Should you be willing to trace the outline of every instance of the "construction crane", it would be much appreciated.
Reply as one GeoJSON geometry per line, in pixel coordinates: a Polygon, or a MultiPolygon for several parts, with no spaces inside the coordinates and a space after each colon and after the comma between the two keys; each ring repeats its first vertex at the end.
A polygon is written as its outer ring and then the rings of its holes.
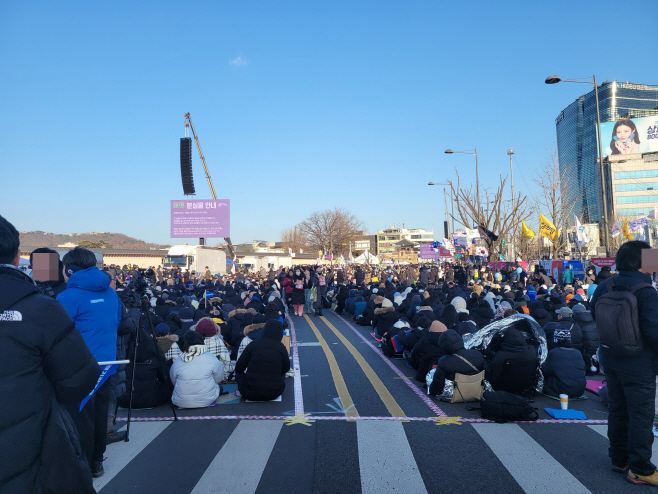
{"type": "MultiPolygon", "coordinates": [[[[206,162],[200,145],[199,140],[196,134],[191,120],[190,114],[189,112],[184,115],[185,120],[186,118],[185,126],[187,129],[188,125],[192,132],[204,169],[206,177],[208,181],[211,193],[214,200],[218,199],[217,198],[211,177],[210,176],[206,162]]],[[[227,245],[227,252],[231,260],[235,260],[235,254],[233,246],[229,236],[224,238],[227,245]]]]}

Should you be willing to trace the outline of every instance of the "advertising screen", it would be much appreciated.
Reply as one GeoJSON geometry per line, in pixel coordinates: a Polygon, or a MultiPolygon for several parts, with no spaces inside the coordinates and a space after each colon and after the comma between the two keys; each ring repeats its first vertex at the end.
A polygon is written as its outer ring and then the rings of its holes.
{"type": "Polygon", "coordinates": [[[230,202],[226,199],[218,200],[171,200],[171,238],[221,238],[230,237],[230,202]]]}
{"type": "Polygon", "coordinates": [[[615,121],[607,122],[601,124],[601,132],[602,148],[604,157],[609,156],[654,152],[658,152],[658,116],[652,116],[648,117],[620,119],[615,121]]]}

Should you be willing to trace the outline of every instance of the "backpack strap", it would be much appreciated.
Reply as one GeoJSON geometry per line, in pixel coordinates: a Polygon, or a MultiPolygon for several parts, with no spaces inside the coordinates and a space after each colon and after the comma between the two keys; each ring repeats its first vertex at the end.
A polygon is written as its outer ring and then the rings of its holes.
{"type": "Polygon", "coordinates": [[[477,373],[482,372],[478,369],[470,362],[462,356],[458,354],[454,354],[454,355],[462,360],[466,363],[477,373]]]}
{"type": "Polygon", "coordinates": [[[639,283],[637,284],[632,286],[629,290],[631,293],[635,294],[635,292],[641,289],[646,288],[653,288],[653,285],[649,283],[639,283]]]}

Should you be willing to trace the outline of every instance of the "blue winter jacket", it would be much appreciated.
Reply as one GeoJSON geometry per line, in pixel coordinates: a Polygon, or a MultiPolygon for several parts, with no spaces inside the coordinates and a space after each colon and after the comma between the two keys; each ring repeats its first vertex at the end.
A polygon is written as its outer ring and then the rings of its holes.
{"type": "Polygon", "coordinates": [[[68,281],[67,289],[58,295],[57,299],[65,309],[80,332],[89,349],[98,362],[116,360],[117,331],[121,320],[121,306],[119,298],[115,291],[109,286],[110,282],[109,278],[95,266],[87,269],[78,271],[72,274],[68,281]]]}

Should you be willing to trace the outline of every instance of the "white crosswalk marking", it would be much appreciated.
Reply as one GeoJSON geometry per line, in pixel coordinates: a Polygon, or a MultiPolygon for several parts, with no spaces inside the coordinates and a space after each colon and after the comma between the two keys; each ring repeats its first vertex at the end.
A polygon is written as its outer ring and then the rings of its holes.
{"type": "Polygon", "coordinates": [[[130,434],[128,442],[120,442],[111,444],[107,446],[106,455],[106,459],[103,464],[105,472],[103,476],[93,481],[94,488],[99,491],[106,485],[151,442],[165,429],[172,423],[168,421],[158,421],[156,422],[132,422],[130,425],[130,434]]]}
{"type": "Polygon", "coordinates": [[[565,468],[519,426],[515,424],[500,424],[476,423],[472,425],[520,486],[527,492],[536,493],[567,493],[571,494],[591,492],[583,485],[565,468]]]}
{"type": "Polygon", "coordinates": [[[233,432],[209,466],[193,490],[192,494],[230,493],[239,494],[254,494],[283,425],[283,421],[277,420],[242,420],[233,432]]]}
{"type": "Polygon", "coordinates": [[[427,492],[401,422],[395,421],[357,421],[357,435],[362,494],[380,494],[388,492],[409,492],[421,494],[427,492]]]}
{"type": "MultiPolygon", "coordinates": [[[[607,439],[607,425],[589,425],[590,428],[598,433],[607,439]]],[[[658,442],[654,439],[652,446],[652,458],[654,459],[658,458],[658,442]]]]}

